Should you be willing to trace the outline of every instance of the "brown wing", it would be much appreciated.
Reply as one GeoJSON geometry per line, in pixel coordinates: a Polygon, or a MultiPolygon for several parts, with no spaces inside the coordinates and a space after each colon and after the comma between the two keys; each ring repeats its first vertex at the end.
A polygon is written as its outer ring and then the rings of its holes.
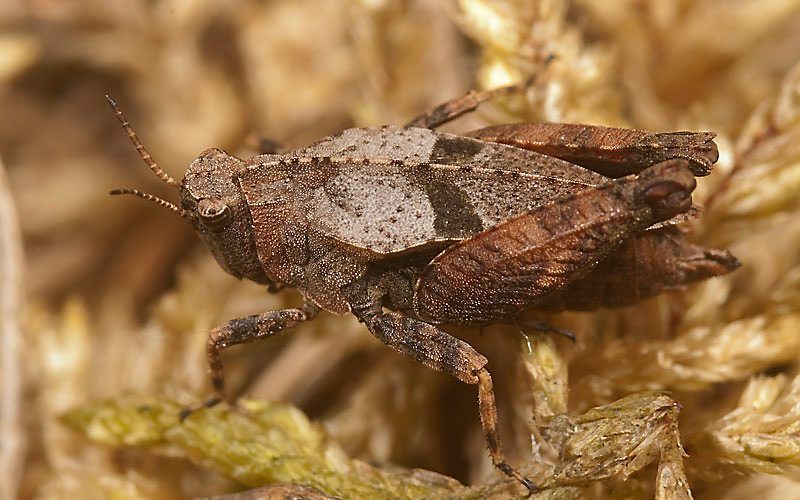
{"type": "Polygon", "coordinates": [[[686,162],[678,160],[663,163],[650,168],[635,177],[627,177],[555,202],[497,225],[482,233],[448,248],[430,262],[420,275],[415,292],[414,307],[419,317],[434,322],[483,323],[511,316],[534,305],[548,295],[582,277],[626,240],[651,225],[688,209],[695,182],[686,162]]]}
{"type": "Polygon", "coordinates": [[[738,268],[740,264],[736,258],[726,251],[705,248],[687,241],[676,227],[663,227],[644,231],[625,243],[607,258],[591,270],[587,275],[555,293],[548,296],[535,308],[554,311],[567,310],[589,311],[602,307],[623,307],[670,290],[674,290],[696,281],[726,274],[738,268]]]}
{"type": "Polygon", "coordinates": [[[471,237],[500,222],[596,185],[573,179],[485,167],[459,166],[375,159],[330,158],[329,175],[317,186],[297,186],[308,194],[302,208],[313,229],[345,244],[374,253],[377,257],[425,250],[471,237]]]}
{"type": "Polygon", "coordinates": [[[671,159],[683,159],[688,162],[694,174],[698,176],[708,175],[718,158],[718,151],[713,139],[716,134],[709,132],[696,133],[686,132],[653,133],[639,130],[575,124],[551,123],[523,123],[492,126],[471,132],[469,136],[485,141],[507,144],[565,160],[592,170],[608,177],[616,178],[638,172],[649,166],[671,159]]]}

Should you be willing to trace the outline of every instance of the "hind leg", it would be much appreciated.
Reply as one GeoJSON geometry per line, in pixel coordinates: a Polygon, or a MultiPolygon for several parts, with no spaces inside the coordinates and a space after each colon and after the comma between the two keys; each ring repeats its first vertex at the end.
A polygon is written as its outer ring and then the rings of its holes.
{"type": "Polygon", "coordinates": [[[364,323],[372,334],[388,346],[399,352],[411,357],[432,369],[450,374],[461,381],[478,387],[478,402],[481,425],[493,464],[505,474],[518,480],[531,492],[539,491],[536,485],[506,462],[498,431],[498,416],[491,377],[486,367],[488,360],[468,344],[440,330],[434,326],[405,316],[399,313],[381,313],[379,307],[372,307],[367,310],[355,312],[360,321],[364,323]]]}

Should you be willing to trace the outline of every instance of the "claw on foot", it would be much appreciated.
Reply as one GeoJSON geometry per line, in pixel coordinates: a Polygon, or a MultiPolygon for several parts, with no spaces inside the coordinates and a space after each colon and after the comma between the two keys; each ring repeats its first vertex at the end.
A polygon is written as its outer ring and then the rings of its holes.
{"type": "Polygon", "coordinates": [[[540,490],[539,489],[530,479],[523,477],[520,480],[523,485],[529,490],[529,496],[532,494],[536,493],[540,490]]]}
{"type": "Polygon", "coordinates": [[[179,414],[179,419],[182,424],[189,416],[200,410],[210,408],[216,405],[222,401],[222,399],[218,397],[211,397],[202,404],[188,407],[182,409],[179,414]]]}
{"type": "Polygon", "coordinates": [[[529,490],[529,494],[536,493],[540,491],[533,481],[523,476],[511,466],[505,463],[497,464],[497,468],[507,475],[517,480],[525,486],[529,490]]]}

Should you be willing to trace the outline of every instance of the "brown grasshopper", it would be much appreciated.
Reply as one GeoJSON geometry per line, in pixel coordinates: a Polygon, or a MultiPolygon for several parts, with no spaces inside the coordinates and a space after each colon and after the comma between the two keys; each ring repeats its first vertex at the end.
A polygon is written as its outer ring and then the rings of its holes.
{"type": "Polygon", "coordinates": [[[314,318],[321,309],[338,314],[353,313],[380,341],[432,368],[478,386],[478,404],[482,428],[494,466],[536,492],[536,486],[506,462],[498,434],[498,417],[487,359],[467,344],[434,326],[441,323],[478,324],[512,320],[526,309],[593,309],[603,306],[624,306],[668,289],[733,270],[739,263],[728,253],[688,244],[672,225],[690,210],[696,175],[707,175],[718,156],[712,133],[660,133],[552,123],[507,125],[479,130],[462,137],[433,131],[436,127],[476,108],[480,102],[513,88],[484,92],[471,92],[413,120],[407,125],[349,129],[301,149],[242,160],[219,149],[208,149],[192,162],[180,184],[156,165],[113,100],[109,102],[144,161],[164,181],[179,188],[180,206],[134,189],[113,190],[111,194],[131,194],[157,202],[182,216],[195,228],[220,265],[232,275],[276,288],[289,285],[304,294],[303,306],[235,319],[212,330],[206,347],[215,397],[182,413],[182,419],[200,408],[212,406],[225,399],[220,351],[229,346],[269,337],[314,318]]]}

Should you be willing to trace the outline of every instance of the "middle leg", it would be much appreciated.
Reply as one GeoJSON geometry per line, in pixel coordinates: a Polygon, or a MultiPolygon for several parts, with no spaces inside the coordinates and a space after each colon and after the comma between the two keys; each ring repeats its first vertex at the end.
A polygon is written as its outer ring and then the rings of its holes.
{"type": "Polygon", "coordinates": [[[459,117],[475,110],[482,103],[489,100],[519,92],[529,86],[531,79],[522,84],[518,84],[506,86],[484,91],[471,90],[459,97],[446,102],[408,122],[405,127],[417,127],[434,129],[459,117]]]}

